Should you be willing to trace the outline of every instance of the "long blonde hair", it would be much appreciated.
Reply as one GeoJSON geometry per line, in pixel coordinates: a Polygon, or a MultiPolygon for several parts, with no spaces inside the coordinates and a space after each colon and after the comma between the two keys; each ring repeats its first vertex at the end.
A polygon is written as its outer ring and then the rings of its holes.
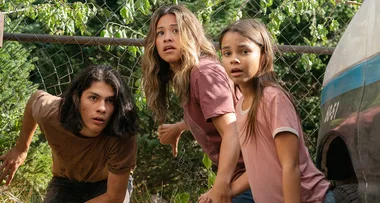
{"type": "Polygon", "coordinates": [[[162,6],[155,11],[151,18],[149,30],[145,42],[145,52],[142,58],[143,80],[143,84],[148,106],[153,112],[159,123],[163,123],[166,118],[168,102],[169,98],[168,98],[170,83],[172,83],[174,91],[179,97],[182,105],[186,104],[189,100],[190,82],[190,75],[192,68],[198,65],[201,56],[205,56],[216,59],[216,51],[211,41],[206,36],[201,24],[194,14],[184,6],[178,5],[162,6]],[[156,27],[160,18],[167,14],[175,14],[180,36],[181,50],[181,67],[174,73],[169,64],[160,57],[156,48],[156,27]]]}
{"type": "Polygon", "coordinates": [[[248,118],[245,123],[244,128],[246,132],[245,142],[251,138],[255,136],[257,124],[256,120],[258,108],[261,100],[263,96],[263,91],[266,87],[270,86],[278,88],[284,92],[290,100],[295,108],[294,101],[289,93],[283,89],[279,83],[278,83],[276,75],[274,71],[274,67],[273,63],[274,57],[274,53],[272,45],[272,38],[264,25],[258,21],[254,19],[246,19],[244,20],[240,20],[233,23],[224,29],[221,33],[219,39],[219,43],[220,47],[223,47],[221,43],[225,34],[229,32],[235,32],[250,40],[259,46],[261,50],[260,66],[258,71],[252,81],[252,87],[254,91],[254,98],[248,113],[248,118]]]}

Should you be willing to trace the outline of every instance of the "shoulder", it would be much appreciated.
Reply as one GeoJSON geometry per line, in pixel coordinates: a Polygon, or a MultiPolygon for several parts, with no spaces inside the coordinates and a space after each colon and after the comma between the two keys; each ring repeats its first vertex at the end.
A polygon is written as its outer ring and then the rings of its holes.
{"type": "Polygon", "coordinates": [[[31,98],[34,100],[54,100],[59,99],[59,97],[52,95],[42,90],[38,90],[32,94],[31,98]]]}
{"type": "Polygon", "coordinates": [[[199,63],[194,69],[193,67],[192,74],[193,76],[198,74],[207,75],[211,73],[225,73],[225,71],[222,65],[215,59],[210,58],[206,57],[201,57],[199,61],[199,63]]]}
{"type": "Polygon", "coordinates": [[[34,93],[33,93],[31,97],[32,105],[32,113],[35,118],[39,118],[43,117],[47,118],[51,115],[55,114],[58,109],[61,98],[50,94],[44,91],[40,90],[39,90],[34,93]]]}
{"type": "Polygon", "coordinates": [[[261,106],[267,109],[270,109],[266,112],[271,112],[280,111],[284,113],[288,111],[296,112],[296,110],[292,99],[290,94],[283,89],[282,88],[274,87],[265,87],[263,91],[263,93],[261,101],[261,106]]]}
{"type": "Polygon", "coordinates": [[[284,90],[277,87],[271,86],[267,86],[269,87],[265,87],[263,91],[263,98],[268,101],[271,101],[280,98],[288,98],[287,94],[284,91],[284,90]]]}

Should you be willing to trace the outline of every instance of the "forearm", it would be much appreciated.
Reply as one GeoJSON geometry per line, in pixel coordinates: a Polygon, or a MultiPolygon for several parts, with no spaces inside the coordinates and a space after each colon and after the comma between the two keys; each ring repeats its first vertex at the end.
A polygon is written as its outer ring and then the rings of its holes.
{"type": "Polygon", "coordinates": [[[231,187],[232,195],[233,197],[237,196],[250,189],[250,188],[247,175],[246,173],[243,173],[240,177],[231,183],[231,187]]]}
{"type": "Polygon", "coordinates": [[[20,135],[16,143],[16,148],[20,151],[28,151],[32,138],[37,127],[37,124],[32,115],[32,105],[37,95],[34,93],[30,98],[27,103],[24,112],[21,129],[20,131],[20,135]]]}
{"type": "Polygon", "coordinates": [[[104,194],[103,194],[97,197],[85,202],[86,203],[110,203],[111,201],[111,200],[108,194],[106,193],[104,194]]]}
{"type": "Polygon", "coordinates": [[[124,200],[125,199],[121,197],[117,198],[114,198],[110,195],[107,193],[105,193],[101,195],[86,202],[87,203],[122,203],[124,200]]]}
{"type": "Polygon", "coordinates": [[[301,192],[300,174],[299,165],[295,166],[283,167],[283,185],[284,203],[301,203],[301,192]]]}
{"type": "Polygon", "coordinates": [[[186,131],[184,130],[188,130],[188,126],[186,124],[184,120],[183,120],[179,122],[178,122],[175,124],[180,131],[181,132],[186,131]]]}
{"type": "Polygon", "coordinates": [[[126,170],[125,172],[116,174],[111,172],[109,172],[107,183],[107,189],[106,193],[103,194],[86,202],[87,203],[122,203],[124,200],[126,194],[128,183],[130,172],[130,170],[126,170]]]}
{"type": "Polygon", "coordinates": [[[222,140],[221,147],[219,155],[219,159],[217,175],[216,177],[215,184],[230,184],[237,162],[239,156],[240,150],[239,141],[232,132],[230,133],[226,133],[226,135],[224,135],[222,140]]]}

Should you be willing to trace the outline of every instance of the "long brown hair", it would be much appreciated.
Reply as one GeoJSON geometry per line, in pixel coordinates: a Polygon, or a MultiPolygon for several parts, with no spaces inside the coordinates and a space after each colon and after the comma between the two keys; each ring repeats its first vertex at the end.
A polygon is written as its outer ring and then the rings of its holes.
{"type": "Polygon", "coordinates": [[[173,83],[173,89],[179,97],[182,105],[187,103],[189,97],[190,81],[190,75],[192,68],[198,65],[201,56],[206,56],[212,58],[216,58],[216,51],[211,41],[205,35],[202,25],[193,13],[185,7],[180,5],[173,5],[169,6],[164,6],[155,11],[151,18],[149,30],[145,42],[145,52],[142,58],[143,80],[143,84],[148,106],[152,110],[158,121],[160,123],[164,122],[166,118],[170,83],[173,83]],[[175,14],[180,36],[181,48],[181,66],[178,71],[174,72],[170,67],[169,63],[163,60],[159,55],[156,48],[156,27],[160,18],[167,14],[175,14]]]}
{"type": "Polygon", "coordinates": [[[243,20],[240,20],[233,23],[224,29],[221,33],[219,39],[219,43],[220,47],[223,47],[221,43],[225,34],[229,32],[235,32],[250,40],[259,46],[261,50],[260,66],[258,71],[252,80],[252,86],[254,93],[254,95],[252,103],[248,113],[248,118],[244,124],[244,128],[246,132],[245,142],[251,138],[255,136],[257,125],[256,119],[259,106],[261,100],[263,96],[263,91],[266,87],[270,86],[278,88],[284,92],[290,100],[295,108],[293,100],[290,94],[282,88],[280,84],[278,83],[276,75],[274,71],[274,67],[273,63],[274,55],[272,44],[272,38],[264,25],[258,21],[254,19],[247,19],[243,20]]]}

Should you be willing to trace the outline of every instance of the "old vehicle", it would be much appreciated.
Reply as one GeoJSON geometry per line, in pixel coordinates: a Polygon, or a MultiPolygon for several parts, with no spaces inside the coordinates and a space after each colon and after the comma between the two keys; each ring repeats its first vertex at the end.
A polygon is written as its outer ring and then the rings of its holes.
{"type": "Polygon", "coordinates": [[[354,202],[373,203],[380,202],[380,0],[365,0],[345,31],[336,48],[330,60],[325,73],[321,101],[321,116],[317,152],[317,166],[336,187],[334,191],[337,202],[354,202]]]}

